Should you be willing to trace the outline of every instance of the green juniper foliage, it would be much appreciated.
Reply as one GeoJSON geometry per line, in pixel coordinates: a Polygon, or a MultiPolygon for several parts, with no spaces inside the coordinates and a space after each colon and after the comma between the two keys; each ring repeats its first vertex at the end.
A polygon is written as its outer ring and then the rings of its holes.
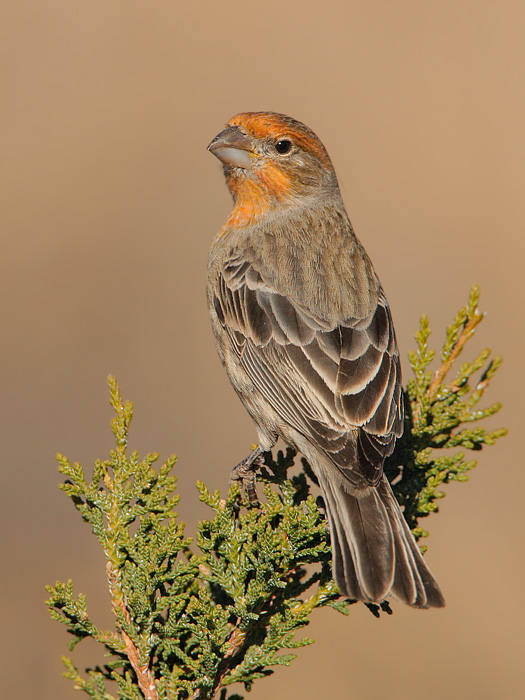
{"type": "MultiPolygon", "coordinates": [[[[108,383],[115,416],[111,423],[117,446],[106,461],[96,461],[90,480],[81,466],[58,455],[59,470],[67,479],[61,486],[99,540],[107,559],[106,573],[115,621],[115,631],[101,631],[88,613],[85,595],[74,595],[72,580],[47,587],[51,617],[64,623],[72,637],[70,649],[87,636],[103,644],[107,659],[106,665],[80,672],[69,657],[63,657],[66,677],[96,700],[169,700],[200,699],[241,700],[241,696],[227,692],[231,683],[239,682],[249,691],[255,679],[271,674],[273,665],[288,665],[295,655],[290,651],[313,642],[296,636],[299,629],[307,625],[313,609],[328,606],[347,615],[351,601],[342,600],[331,577],[331,553],[323,515],[310,492],[310,483],[316,480],[304,459],[301,474],[289,475],[295,456],[291,449],[267,460],[259,478],[264,494],[261,504],[253,508],[233,485],[225,498],[197,482],[199,497],[212,511],[211,519],[200,522],[194,544],[184,536],[184,524],[176,518],[176,478],[170,475],[175,462],[174,455],[155,470],[156,453],[140,460],[136,452],[127,453],[128,432],[132,414],[131,402],[122,402],[116,382],[110,377],[108,383]]],[[[476,407],[501,360],[485,350],[472,362],[455,367],[456,360],[482,317],[477,309],[478,289],[473,287],[468,304],[448,327],[438,369],[429,370],[435,353],[426,347],[430,331],[425,316],[416,335],[417,350],[409,355],[414,375],[407,387],[405,433],[385,468],[416,538],[429,534],[417,525],[418,519],[437,511],[437,500],[445,495],[436,489],[451,480],[464,481],[476,461],[465,459],[463,450],[479,450],[506,433],[503,429],[490,432],[473,424],[499,411],[499,403],[481,410],[476,407]]],[[[373,614],[391,613],[388,603],[368,606],[373,614]]]]}

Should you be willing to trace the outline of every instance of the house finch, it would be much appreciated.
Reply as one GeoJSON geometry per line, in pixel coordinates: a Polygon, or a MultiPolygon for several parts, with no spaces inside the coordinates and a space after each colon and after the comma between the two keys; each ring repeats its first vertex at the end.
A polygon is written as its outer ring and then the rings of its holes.
{"type": "Polygon", "coordinates": [[[377,603],[392,594],[413,607],[443,607],[443,595],[428,569],[383,472],[383,464],[403,430],[403,409],[399,355],[388,302],[369,258],[356,237],[343,204],[332,163],[320,139],[302,123],[275,112],[238,113],[207,147],[222,162],[226,181],[234,201],[233,210],[211,246],[208,271],[208,302],[218,353],[233,386],[256,425],[259,447],[234,470],[237,479],[257,468],[264,453],[280,438],[306,456],[318,479],[327,510],[333,557],[333,575],[341,593],[353,599],[377,603]]]}

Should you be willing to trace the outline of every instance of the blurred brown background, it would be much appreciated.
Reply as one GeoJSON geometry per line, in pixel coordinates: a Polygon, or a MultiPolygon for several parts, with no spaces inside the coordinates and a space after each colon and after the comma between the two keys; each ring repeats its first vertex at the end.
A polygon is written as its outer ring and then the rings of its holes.
{"type": "MultiPolygon", "coordinates": [[[[502,400],[505,409],[490,425],[510,427],[510,437],[483,453],[468,485],[451,485],[438,517],[430,518],[429,561],[448,598],[445,611],[418,612],[394,604],[395,615],[376,621],[361,605],[347,619],[330,611],[319,612],[307,632],[317,643],[301,651],[293,666],[255,684],[252,700],[336,697],[359,699],[516,698],[522,686],[524,650],[522,497],[523,293],[525,146],[525,7],[523,3],[452,0],[435,3],[412,1],[199,2],[112,0],[17,1],[3,3],[1,25],[1,313],[2,551],[1,596],[3,697],[70,699],[73,685],[61,678],[60,653],[66,653],[66,629],[48,619],[43,584],[72,577],[102,625],[110,625],[102,553],[76,511],[59,490],[54,454],[59,450],[88,467],[111,448],[105,375],[113,372],[136,408],[131,445],[141,451],[177,452],[182,514],[191,533],[205,511],[198,505],[194,483],[200,477],[212,488],[226,486],[229,470],[247,451],[256,434],[216,359],[204,299],[207,248],[231,206],[219,165],[205,148],[229,117],[241,110],[278,110],[304,121],[319,134],[332,156],[352,221],[374,262],[391,302],[403,355],[409,350],[420,312],[429,313],[435,345],[474,281],[482,287],[481,305],[488,313],[471,351],[488,344],[506,359],[486,401],[502,400]]],[[[96,649],[85,642],[74,654],[81,665],[100,661],[96,649]]]]}

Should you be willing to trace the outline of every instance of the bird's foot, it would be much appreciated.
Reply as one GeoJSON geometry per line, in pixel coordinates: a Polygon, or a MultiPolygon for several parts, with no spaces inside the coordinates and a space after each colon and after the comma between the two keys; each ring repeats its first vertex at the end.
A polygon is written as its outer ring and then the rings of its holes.
{"type": "Polygon", "coordinates": [[[251,506],[256,507],[259,505],[255,484],[256,482],[256,473],[259,469],[262,463],[264,455],[264,451],[258,446],[249,456],[244,459],[232,470],[230,478],[230,485],[234,482],[238,482],[240,490],[244,491],[251,506]]]}

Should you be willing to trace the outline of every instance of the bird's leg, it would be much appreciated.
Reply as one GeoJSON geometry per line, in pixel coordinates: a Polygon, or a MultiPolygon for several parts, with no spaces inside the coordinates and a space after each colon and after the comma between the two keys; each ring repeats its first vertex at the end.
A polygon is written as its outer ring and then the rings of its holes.
{"type": "Polygon", "coordinates": [[[259,446],[249,456],[244,459],[232,470],[230,478],[230,483],[239,482],[239,488],[245,492],[248,498],[250,505],[255,507],[259,505],[259,501],[257,495],[255,485],[256,480],[255,476],[262,463],[264,452],[259,446]]]}

